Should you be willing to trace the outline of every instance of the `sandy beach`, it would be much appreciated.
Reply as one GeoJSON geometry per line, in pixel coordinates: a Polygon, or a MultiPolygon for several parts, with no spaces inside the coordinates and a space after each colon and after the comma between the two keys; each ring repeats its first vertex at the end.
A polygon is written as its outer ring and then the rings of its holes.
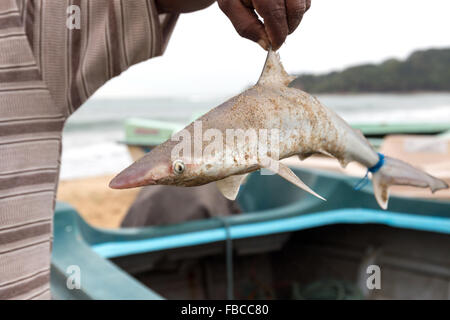
{"type": "Polygon", "coordinates": [[[108,183],[115,176],[111,175],[105,175],[103,176],[65,180],[60,181],[56,200],[68,203],[73,206],[86,221],[93,226],[107,228],[118,228],[128,209],[135,199],[140,189],[139,188],[122,190],[114,190],[108,187],[108,183]]]}

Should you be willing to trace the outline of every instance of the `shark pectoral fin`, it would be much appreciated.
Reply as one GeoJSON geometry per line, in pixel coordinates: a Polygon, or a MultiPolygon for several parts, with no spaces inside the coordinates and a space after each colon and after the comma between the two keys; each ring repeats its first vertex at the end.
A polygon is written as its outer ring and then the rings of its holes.
{"type": "Polygon", "coordinates": [[[224,179],[216,181],[216,184],[219,190],[227,199],[231,200],[235,200],[239,191],[240,186],[248,174],[244,174],[242,175],[238,175],[230,176],[224,179]]]}
{"type": "Polygon", "coordinates": [[[268,158],[267,159],[267,164],[262,167],[269,170],[279,175],[288,181],[300,188],[306,191],[320,199],[325,201],[327,200],[315,192],[308,186],[297,176],[295,174],[290,168],[278,161],[268,158]]]}

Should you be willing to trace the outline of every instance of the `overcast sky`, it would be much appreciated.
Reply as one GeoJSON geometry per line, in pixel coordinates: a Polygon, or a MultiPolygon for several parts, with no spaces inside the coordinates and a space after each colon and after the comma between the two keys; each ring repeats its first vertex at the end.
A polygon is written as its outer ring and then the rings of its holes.
{"type": "MultiPolygon", "coordinates": [[[[281,59],[289,73],[322,72],[341,69],[351,65],[370,62],[379,62],[389,57],[404,58],[414,50],[433,47],[450,47],[450,0],[344,0],[312,0],[312,5],[296,32],[290,35],[280,51],[281,59]]],[[[191,97],[205,99],[211,96],[236,94],[244,87],[255,82],[260,74],[266,54],[258,45],[240,37],[215,3],[209,8],[199,12],[181,15],[164,56],[134,66],[117,78],[109,82],[96,93],[95,97],[142,96],[191,97]]]]}

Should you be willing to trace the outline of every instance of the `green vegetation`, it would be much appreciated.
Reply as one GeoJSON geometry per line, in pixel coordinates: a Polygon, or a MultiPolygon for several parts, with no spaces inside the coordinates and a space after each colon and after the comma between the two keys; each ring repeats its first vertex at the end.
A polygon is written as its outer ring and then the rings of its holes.
{"type": "Polygon", "coordinates": [[[400,92],[423,91],[450,91],[450,49],[431,49],[429,50],[417,51],[413,53],[404,61],[400,61],[396,59],[390,59],[385,61],[378,65],[372,64],[361,65],[348,68],[340,72],[332,72],[327,74],[319,75],[306,74],[297,76],[292,85],[308,92],[319,93],[327,93],[346,92],[350,93],[359,92],[400,92]]]}

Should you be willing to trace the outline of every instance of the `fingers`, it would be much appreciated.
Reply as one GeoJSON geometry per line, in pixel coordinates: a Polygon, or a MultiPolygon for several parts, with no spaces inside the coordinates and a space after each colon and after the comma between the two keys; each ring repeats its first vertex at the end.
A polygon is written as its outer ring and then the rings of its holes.
{"type": "Polygon", "coordinates": [[[311,1],[303,0],[287,0],[285,1],[286,7],[287,19],[289,30],[289,34],[291,34],[297,28],[301,21],[304,14],[308,8],[308,1],[310,6],[311,1]]]}
{"type": "Polygon", "coordinates": [[[260,16],[264,19],[264,25],[272,47],[275,50],[279,49],[284,42],[286,38],[289,33],[289,28],[287,20],[286,8],[284,0],[253,0],[253,4],[255,9],[260,16]]]}
{"type": "Polygon", "coordinates": [[[311,0],[218,0],[219,6],[231,21],[238,33],[244,37],[259,43],[267,51],[270,45],[274,50],[279,49],[286,39],[286,37],[294,31],[300,23],[304,14],[311,7],[311,0]],[[259,19],[255,11],[259,14],[264,21],[264,25],[259,19]]]}
{"type": "Polygon", "coordinates": [[[264,26],[257,16],[253,9],[245,6],[241,1],[235,0],[219,0],[218,3],[221,10],[225,13],[232,23],[236,30],[241,36],[256,42],[260,44],[267,51],[269,47],[269,40],[265,30],[264,26]]]}

